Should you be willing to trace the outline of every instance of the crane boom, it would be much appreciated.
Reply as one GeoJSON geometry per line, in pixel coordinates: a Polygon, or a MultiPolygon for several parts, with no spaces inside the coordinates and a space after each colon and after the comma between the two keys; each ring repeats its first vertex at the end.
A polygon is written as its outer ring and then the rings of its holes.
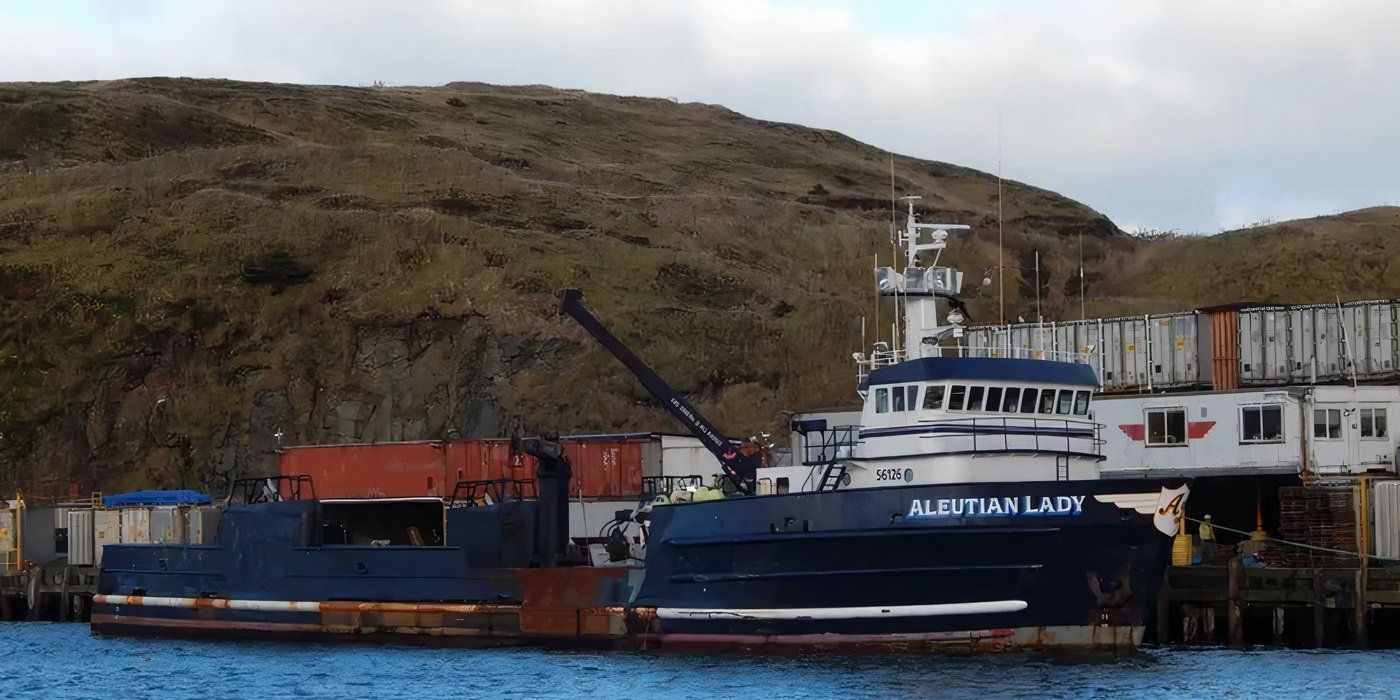
{"type": "Polygon", "coordinates": [[[583,295],[580,290],[571,289],[561,292],[561,312],[571,317],[616,358],[639,380],[655,400],[688,429],[718,459],[726,478],[743,494],[753,494],[757,467],[760,460],[758,453],[746,455],[742,452],[677,391],[668,384],[604,326],[582,303],[583,295]]]}

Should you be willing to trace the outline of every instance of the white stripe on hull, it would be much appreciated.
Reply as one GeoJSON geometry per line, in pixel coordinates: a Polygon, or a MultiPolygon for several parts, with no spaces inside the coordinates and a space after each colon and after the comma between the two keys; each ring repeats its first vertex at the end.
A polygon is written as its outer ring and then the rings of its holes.
{"type": "Polygon", "coordinates": [[[656,615],[663,619],[750,619],[773,620],[832,620],[897,618],[1018,612],[1027,608],[1029,604],[1020,600],[995,601],[899,606],[872,606],[817,608],[779,608],[775,609],[743,608],[656,608],[656,615]]]}

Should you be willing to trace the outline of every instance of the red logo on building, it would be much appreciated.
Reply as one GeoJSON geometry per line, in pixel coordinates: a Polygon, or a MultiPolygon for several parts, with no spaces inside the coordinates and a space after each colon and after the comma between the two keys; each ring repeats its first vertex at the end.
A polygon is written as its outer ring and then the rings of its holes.
{"type": "MultiPolygon", "coordinates": [[[[1187,422],[1187,439],[1200,439],[1206,436],[1212,428],[1216,425],[1216,421],[1199,421],[1195,422],[1187,422]]],[[[1144,442],[1146,433],[1146,427],[1144,423],[1136,424],[1121,424],[1117,426],[1132,440],[1138,442],[1144,442]]]]}

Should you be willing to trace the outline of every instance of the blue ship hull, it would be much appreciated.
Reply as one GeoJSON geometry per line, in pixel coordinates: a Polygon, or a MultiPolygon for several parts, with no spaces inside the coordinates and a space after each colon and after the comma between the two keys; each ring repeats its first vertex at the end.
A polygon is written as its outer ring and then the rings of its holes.
{"type": "Polygon", "coordinates": [[[1154,526],[1153,517],[1094,497],[1181,487],[1182,481],[1135,480],[948,485],[863,489],[705,502],[655,508],[645,578],[634,604],[655,609],[647,633],[654,644],[688,647],[797,645],[802,647],[972,645],[999,647],[1082,646],[1130,646],[1140,640],[1168,561],[1171,538],[1154,526]]]}

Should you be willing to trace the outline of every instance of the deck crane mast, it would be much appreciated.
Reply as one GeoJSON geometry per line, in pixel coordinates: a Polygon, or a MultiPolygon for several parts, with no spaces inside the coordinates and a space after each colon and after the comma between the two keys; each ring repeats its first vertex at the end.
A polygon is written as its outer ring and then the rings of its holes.
{"type": "Polygon", "coordinates": [[[688,429],[719,461],[726,481],[737,491],[746,495],[754,493],[757,469],[762,459],[761,448],[751,450],[743,449],[721,433],[691,404],[677,391],[668,384],[604,326],[582,303],[583,295],[577,288],[561,291],[560,312],[571,317],[616,358],[639,380],[655,400],[688,429]]]}

